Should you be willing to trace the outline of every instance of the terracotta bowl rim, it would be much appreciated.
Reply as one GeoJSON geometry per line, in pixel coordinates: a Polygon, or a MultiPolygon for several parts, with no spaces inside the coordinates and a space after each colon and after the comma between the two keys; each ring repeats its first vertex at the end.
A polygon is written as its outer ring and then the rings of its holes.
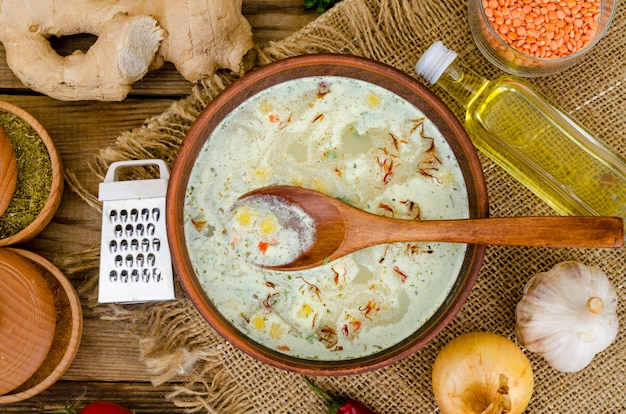
{"type": "Polygon", "coordinates": [[[47,149],[51,164],[52,170],[52,181],[48,198],[42,209],[38,215],[32,222],[23,229],[12,235],[4,238],[0,238],[0,246],[7,246],[25,242],[31,239],[44,229],[52,219],[58,208],[61,202],[64,185],[64,177],[61,159],[52,139],[48,133],[38,120],[25,110],[5,101],[0,101],[0,111],[8,112],[20,118],[31,126],[37,133],[42,140],[47,149]]]}
{"type": "Polygon", "coordinates": [[[387,82],[384,87],[403,97],[415,105],[431,119],[443,133],[461,165],[468,190],[471,217],[482,218],[488,216],[488,203],[486,183],[476,150],[462,125],[448,107],[432,92],[414,78],[390,66],[367,58],[340,54],[313,54],[287,58],[266,65],[241,77],[215,97],[200,114],[187,133],[172,167],[167,196],[166,218],[168,238],[174,269],[187,296],[206,321],[227,341],[243,352],[272,366],[294,372],[310,375],[347,375],[370,371],[386,366],[412,354],[424,346],[446,327],[463,305],[478,276],[486,250],[486,245],[468,245],[464,264],[456,283],[444,302],[428,321],[419,329],[397,345],[365,357],[342,360],[321,361],[292,357],[270,349],[250,339],[222,316],[212,304],[196,277],[190,262],[185,242],[183,211],[184,197],[189,177],[199,150],[222,119],[243,101],[268,87],[286,80],[312,76],[335,76],[352,77],[374,83],[387,82]]]}

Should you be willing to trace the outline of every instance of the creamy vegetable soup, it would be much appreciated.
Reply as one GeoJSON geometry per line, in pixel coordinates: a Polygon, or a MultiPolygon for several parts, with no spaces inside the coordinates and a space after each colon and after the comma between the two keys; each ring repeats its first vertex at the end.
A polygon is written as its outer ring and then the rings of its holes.
{"type": "Polygon", "coordinates": [[[283,226],[285,217],[297,217],[307,222],[306,212],[275,205],[275,200],[265,200],[253,205],[239,203],[238,198],[250,190],[271,185],[294,185],[318,190],[359,208],[380,215],[410,220],[468,218],[467,192],[459,166],[450,148],[434,124],[410,103],[381,87],[351,78],[324,76],[287,81],[252,96],[224,119],[204,144],[191,173],[185,200],[185,237],[194,270],[212,302],[233,325],[260,344],[288,355],[309,359],[330,360],[350,359],[368,355],[397,344],[423,325],[445,300],[463,263],[466,245],[450,243],[397,243],[370,247],[313,269],[291,272],[270,271],[256,265],[287,262],[313,240],[314,235],[283,226]]]}

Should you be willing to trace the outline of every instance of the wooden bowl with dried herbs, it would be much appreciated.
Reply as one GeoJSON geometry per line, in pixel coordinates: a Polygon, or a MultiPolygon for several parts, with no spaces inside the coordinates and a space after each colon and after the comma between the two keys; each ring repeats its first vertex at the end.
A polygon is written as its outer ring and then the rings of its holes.
{"type": "Polygon", "coordinates": [[[28,241],[46,227],[54,215],[60,203],[64,184],[61,160],[50,136],[39,122],[27,112],[11,104],[0,101],[0,136],[12,146],[4,145],[0,162],[0,182],[4,184],[0,201],[3,205],[3,211],[0,211],[0,246],[6,246],[28,241]]]}

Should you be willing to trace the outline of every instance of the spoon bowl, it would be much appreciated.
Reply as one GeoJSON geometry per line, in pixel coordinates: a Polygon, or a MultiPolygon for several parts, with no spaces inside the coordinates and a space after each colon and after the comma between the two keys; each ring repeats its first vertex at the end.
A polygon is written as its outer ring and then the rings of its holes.
{"type": "Polygon", "coordinates": [[[241,196],[239,200],[267,196],[278,197],[303,209],[314,221],[315,239],[312,245],[291,262],[273,266],[262,266],[274,270],[292,271],[316,267],[361,249],[377,244],[397,242],[416,242],[420,241],[523,246],[611,248],[624,246],[624,221],[618,217],[580,217],[576,216],[516,217],[504,217],[469,219],[435,220],[407,220],[390,218],[369,213],[351,206],[320,192],[296,186],[271,186],[254,190],[241,196]]]}

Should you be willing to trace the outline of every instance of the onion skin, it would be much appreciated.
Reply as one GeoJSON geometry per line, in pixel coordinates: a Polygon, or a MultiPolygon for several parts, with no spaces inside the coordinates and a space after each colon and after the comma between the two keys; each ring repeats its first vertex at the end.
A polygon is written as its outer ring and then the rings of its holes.
{"type": "Polygon", "coordinates": [[[490,332],[472,332],[457,337],[444,346],[436,358],[433,366],[432,379],[433,392],[441,414],[453,414],[462,413],[466,414],[495,413],[521,414],[528,405],[533,391],[534,383],[532,368],[528,359],[519,347],[508,339],[490,332]],[[508,394],[498,393],[503,380],[508,386],[508,394]]]}

